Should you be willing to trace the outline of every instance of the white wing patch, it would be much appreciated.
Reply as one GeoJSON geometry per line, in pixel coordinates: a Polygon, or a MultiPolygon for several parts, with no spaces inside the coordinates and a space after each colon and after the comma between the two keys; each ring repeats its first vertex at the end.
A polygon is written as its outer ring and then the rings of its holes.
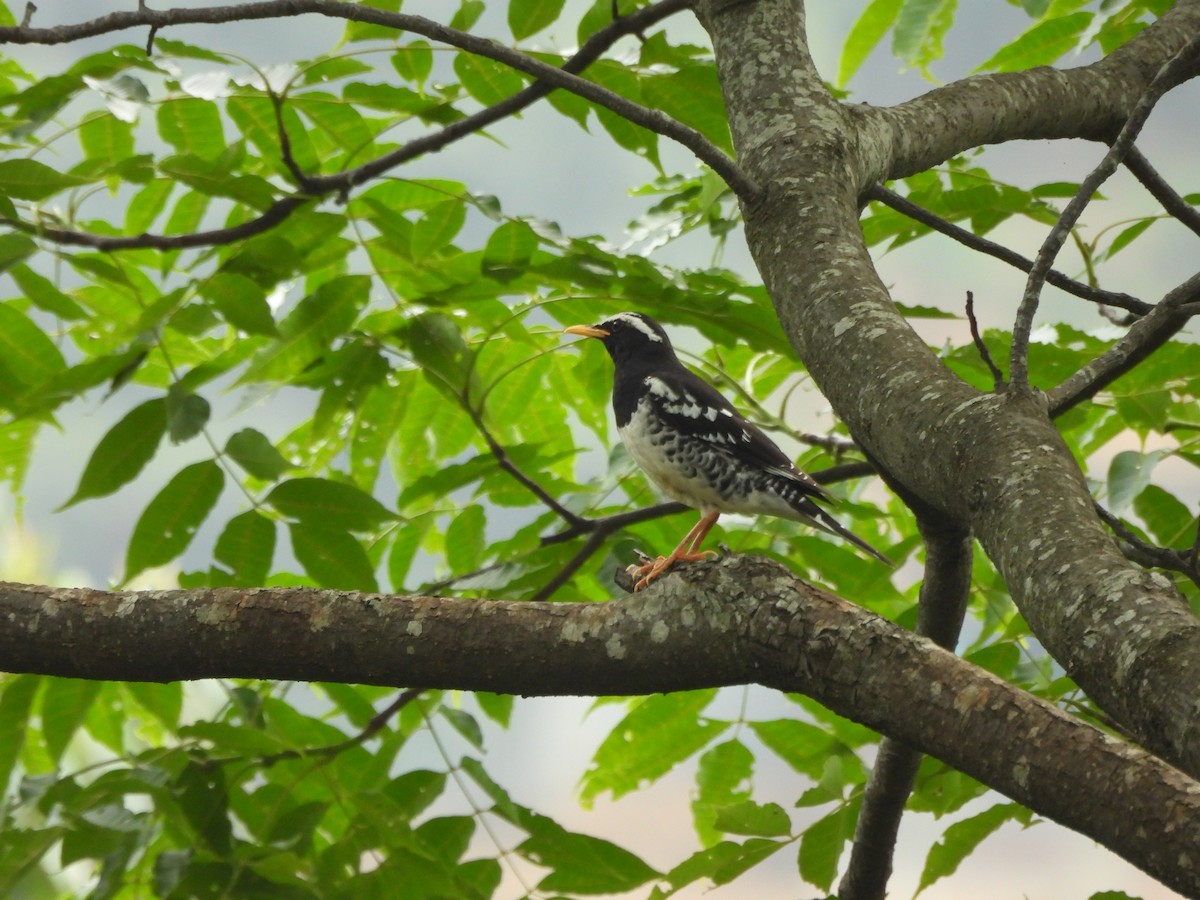
{"type": "Polygon", "coordinates": [[[658,399],[664,412],[698,421],[703,419],[715,424],[719,418],[732,420],[710,431],[696,429],[695,436],[711,443],[735,444],[739,442],[748,443],[752,440],[751,434],[735,420],[735,415],[730,409],[710,405],[685,392],[680,392],[658,377],[651,374],[643,380],[650,395],[658,399]]]}

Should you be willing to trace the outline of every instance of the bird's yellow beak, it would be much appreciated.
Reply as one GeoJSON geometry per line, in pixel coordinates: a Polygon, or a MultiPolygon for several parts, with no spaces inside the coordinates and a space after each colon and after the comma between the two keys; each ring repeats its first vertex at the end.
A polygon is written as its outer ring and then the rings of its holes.
{"type": "Polygon", "coordinates": [[[563,333],[575,334],[591,338],[602,339],[610,336],[610,332],[604,330],[595,326],[587,325],[575,325],[565,328],[563,333]]]}

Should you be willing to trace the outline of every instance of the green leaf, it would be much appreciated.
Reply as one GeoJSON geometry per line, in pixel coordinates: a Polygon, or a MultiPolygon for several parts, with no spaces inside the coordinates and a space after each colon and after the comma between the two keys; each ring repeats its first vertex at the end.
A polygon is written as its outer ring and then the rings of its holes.
{"type": "Polygon", "coordinates": [[[132,125],[119,119],[108,113],[103,113],[87,120],[80,125],[78,133],[81,146],[87,158],[103,161],[112,164],[134,156],[134,141],[132,125]]]}
{"type": "Polygon", "coordinates": [[[411,241],[411,249],[414,259],[423,260],[440,250],[447,247],[463,226],[466,216],[465,202],[455,199],[440,203],[428,209],[414,225],[411,241]]]}
{"type": "Polygon", "coordinates": [[[229,567],[235,584],[246,586],[260,586],[265,584],[273,558],[276,538],[276,524],[252,509],[235,517],[228,522],[217,540],[214,551],[215,559],[229,567]]]}
{"type": "Polygon", "coordinates": [[[539,890],[591,895],[631,891],[660,874],[634,854],[606,840],[569,832],[553,821],[543,816],[530,816],[527,821],[530,837],[517,847],[517,852],[537,864],[553,870],[538,885],[539,890]]]}
{"type": "Polygon", "coordinates": [[[452,572],[463,573],[471,571],[479,567],[485,548],[485,532],[486,518],[482,505],[472,504],[464,509],[452,519],[445,533],[446,560],[452,572]]]}
{"type": "Polygon", "coordinates": [[[29,721],[34,700],[43,681],[42,676],[28,675],[11,675],[0,681],[0,785],[8,785],[12,771],[22,752],[26,739],[34,734],[30,729],[29,721]]]}
{"type": "Polygon", "coordinates": [[[837,874],[839,861],[848,835],[847,808],[839,807],[806,829],[801,839],[798,857],[798,864],[801,877],[824,892],[829,891],[837,874]]]}
{"type": "Polygon", "coordinates": [[[275,326],[275,319],[267,302],[265,290],[249,278],[236,272],[220,271],[198,284],[200,295],[212,303],[225,321],[249,335],[268,335],[272,338],[279,334],[275,326]]]}
{"type": "Polygon", "coordinates": [[[232,435],[226,443],[224,451],[231,459],[253,477],[266,481],[275,481],[294,466],[276,448],[265,435],[253,428],[245,428],[232,435]]]}
{"type": "Polygon", "coordinates": [[[414,40],[398,48],[391,58],[392,65],[395,70],[403,79],[423,85],[431,73],[433,64],[433,53],[430,44],[423,40],[414,40]]]}
{"type": "Polygon", "coordinates": [[[121,687],[143,708],[157,719],[171,734],[177,731],[183,704],[183,687],[181,682],[156,683],[140,682],[124,682],[121,687]]]}
{"type": "Polygon", "coordinates": [[[179,444],[199,434],[207,423],[211,413],[211,407],[207,400],[194,393],[172,389],[168,391],[167,400],[168,435],[172,444],[179,444]]]}
{"type": "Polygon", "coordinates": [[[520,276],[527,266],[532,255],[538,246],[538,239],[532,228],[526,222],[516,221],[507,221],[497,227],[489,238],[484,250],[481,269],[484,274],[502,283],[506,283],[520,276]]]}
{"type": "Polygon", "coordinates": [[[452,17],[450,24],[450,28],[464,31],[469,30],[478,20],[484,11],[486,6],[484,0],[461,0],[459,8],[452,17]]]}
{"type": "Polygon", "coordinates": [[[1011,72],[1024,70],[1038,66],[1052,64],[1077,47],[1094,16],[1092,12],[1079,12],[1074,14],[1054,18],[1038,23],[1014,41],[1005,46],[989,59],[977,67],[975,71],[1011,72]]]}
{"type": "Polygon", "coordinates": [[[69,296],[63,292],[49,279],[24,265],[16,265],[9,270],[9,274],[14,280],[23,295],[39,308],[60,318],[73,321],[87,318],[88,314],[69,296]]]}
{"type": "Polygon", "coordinates": [[[1014,802],[996,805],[974,816],[952,824],[946,829],[941,840],[930,849],[919,883],[918,894],[938,880],[954,873],[962,861],[986,838],[1006,822],[1013,820],[1023,821],[1028,824],[1030,813],[1014,802]]]}
{"type": "Polygon", "coordinates": [[[871,0],[855,22],[844,44],[839,64],[836,83],[839,88],[844,88],[887,32],[891,28],[904,4],[904,0],[871,0]]]}
{"type": "Polygon", "coordinates": [[[374,567],[361,544],[347,532],[329,530],[294,522],[289,527],[293,552],[307,574],[323,588],[378,592],[378,584],[374,575],[374,567]]]}
{"type": "Polygon", "coordinates": [[[475,718],[465,711],[443,705],[437,710],[452,726],[462,736],[477,750],[483,752],[483,734],[475,718]]]}
{"type": "Polygon", "coordinates": [[[215,103],[191,97],[182,97],[169,100],[158,106],[157,121],[159,136],[182,154],[192,154],[204,160],[214,160],[225,152],[227,146],[223,132],[221,119],[215,103]]]}
{"type": "Polygon", "coordinates": [[[797,771],[815,780],[821,777],[824,761],[834,742],[832,737],[824,730],[808,723],[792,719],[749,722],[751,728],[764,744],[797,771]]]}
{"type": "Polygon", "coordinates": [[[714,826],[718,831],[749,836],[772,837],[788,835],[791,831],[791,819],[782,807],[775,803],[759,804],[751,800],[744,800],[716,810],[714,826]]]}
{"type": "Polygon", "coordinates": [[[1196,517],[1187,506],[1176,497],[1157,485],[1150,484],[1137,494],[1133,503],[1134,512],[1145,523],[1146,527],[1155,540],[1167,547],[1177,547],[1184,543],[1190,543],[1196,529],[1196,517]]]}
{"type": "Polygon", "coordinates": [[[516,93],[524,87],[525,81],[516,71],[500,63],[485,57],[464,52],[456,55],[454,63],[454,69],[466,91],[483,106],[491,106],[516,93]]]}
{"type": "Polygon", "coordinates": [[[713,746],[701,756],[696,775],[697,790],[692,805],[694,823],[701,841],[707,846],[712,846],[719,842],[721,832],[713,825],[719,810],[750,799],[754,756],[738,739],[732,739],[713,746]]]}
{"type": "Polygon", "coordinates": [[[510,0],[508,8],[508,25],[515,39],[522,40],[542,30],[555,22],[561,14],[566,0],[510,0]]]}
{"type": "Polygon", "coordinates": [[[418,364],[427,372],[432,383],[440,390],[457,398],[467,395],[477,397],[479,393],[473,352],[468,346],[454,320],[441,312],[428,312],[418,316],[409,323],[405,331],[405,340],[418,364]]]}
{"type": "Polygon", "coordinates": [[[1166,451],[1155,451],[1144,454],[1137,451],[1123,451],[1115,455],[1110,464],[1108,474],[1108,505],[1111,512],[1118,515],[1128,510],[1134,500],[1149,484],[1154,467],[1166,455],[1166,451]]]}
{"type": "Polygon", "coordinates": [[[396,516],[374,498],[353,485],[326,479],[309,477],[292,479],[279,483],[265,498],[265,502],[286,516],[316,527],[340,531],[369,531],[396,516]]]}
{"type": "Polygon", "coordinates": [[[487,716],[492,720],[505,728],[509,728],[514,701],[513,695],[503,694],[495,694],[483,691],[475,691],[474,696],[476,701],[487,716]]]}
{"type": "Polygon", "coordinates": [[[930,63],[943,57],[942,41],[953,22],[958,0],[906,0],[896,19],[893,35],[893,52],[896,57],[925,71],[930,63]]]}
{"type": "Polygon", "coordinates": [[[22,383],[33,385],[65,370],[66,365],[61,353],[47,334],[31,320],[8,303],[0,302],[0,355],[5,367],[11,370],[22,383]]]}
{"type": "Polygon", "coordinates": [[[87,183],[86,179],[65,174],[32,159],[11,159],[0,161],[0,194],[19,199],[33,201],[43,200],[61,191],[87,183]]]}
{"type": "Polygon", "coordinates": [[[732,138],[715,65],[687,65],[672,73],[642,78],[640,82],[643,102],[658,109],[700,132],[711,141],[731,155],[733,151],[732,138]]]}
{"type": "Polygon", "coordinates": [[[0,234],[0,272],[6,271],[15,266],[34,253],[37,249],[35,242],[25,234],[17,233],[0,234]]]}
{"type": "Polygon", "coordinates": [[[216,503],[224,485],[224,473],[215,461],[209,460],[186,467],[176,474],[150,502],[136,524],[127,550],[125,583],[146,569],[169,562],[184,552],[216,503]]]}
{"type": "Polygon", "coordinates": [[[57,766],[71,740],[82,725],[92,704],[96,700],[101,686],[99,682],[67,678],[51,678],[46,680],[40,703],[43,739],[51,761],[57,766]]]}
{"type": "Polygon", "coordinates": [[[105,496],[114,492],[137,476],[154,455],[167,428],[166,399],[158,398],[135,407],[105,434],[89,458],[76,489],[70,499],[59,509],[65,509],[85,499],[105,496]]]}
{"type": "Polygon", "coordinates": [[[279,323],[278,330],[281,337],[256,356],[241,381],[267,381],[287,379],[311,364],[327,351],[331,343],[351,328],[359,311],[369,300],[370,279],[365,276],[343,276],[324,283],[306,297],[279,323]]]}
{"type": "Polygon", "coordinates": [[[1105,258],[1111,258],[1131,243],[1158,220],[1152,217],[1143,219],[1136,223],[1122,230],[1112,242],[1108,248],[1105,258]]]}
{"type": "Polygon", "coordinates": [[[702,719],[700,713],[715,697],[715,690],[702,690],[651,696],[636,702],[632,709],[596,750],[591,767],[582,779],[581,802],[589,803],[602,792],[611,791],[614,800],[655,780],[692,755],[729,727],[729,722],[702,719]]]}
{"type": "Polygon", "coordinates": [[[228,800],[229,796],[224,767],[203,765],[190,761],[180,773],[172,786],[184,820],[198,839],[198,843],[219,857],[229,856],[232,848],[232,827],[229,819],[228,800]]]}

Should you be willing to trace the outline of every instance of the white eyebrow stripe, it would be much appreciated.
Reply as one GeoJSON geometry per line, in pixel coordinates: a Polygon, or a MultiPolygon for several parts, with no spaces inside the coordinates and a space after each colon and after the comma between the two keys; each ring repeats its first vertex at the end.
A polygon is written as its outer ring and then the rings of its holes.
{"type": "Polygon", "coordinates": [[[612,317],[612,320],[619,320],[630,326],[635,328],[645,336],[649,340],[655,342],[662,342],[661,336],[650,327],[641,316],[633,313],[621,313],[612,317]]]}

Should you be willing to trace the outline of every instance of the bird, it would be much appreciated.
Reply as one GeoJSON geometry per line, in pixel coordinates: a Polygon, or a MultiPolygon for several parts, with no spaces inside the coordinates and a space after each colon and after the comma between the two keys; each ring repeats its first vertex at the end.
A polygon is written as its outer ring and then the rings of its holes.
{"type": "Polygon", "coordinates": [[[600,340],[614,364],[613,409],[619,434],[631,457],[666,496],[699,510],[702,517],[670,554],[628,569],[637,580],[634,589],[639,591],[679,561],[698,561],[714,553],[698,549],[722,513],[761,514],[799,521],[842,538],[872,557],[892,566],[890,559],[846,528],[817,504],[834,500],[810,475],[802,471],[764,432],[746,418],[712,385],[686,367],[678,358],[664,327],[648,316],[637,312],[622,312],[594,325],[571,325],[563,332],[600,340]]]}

